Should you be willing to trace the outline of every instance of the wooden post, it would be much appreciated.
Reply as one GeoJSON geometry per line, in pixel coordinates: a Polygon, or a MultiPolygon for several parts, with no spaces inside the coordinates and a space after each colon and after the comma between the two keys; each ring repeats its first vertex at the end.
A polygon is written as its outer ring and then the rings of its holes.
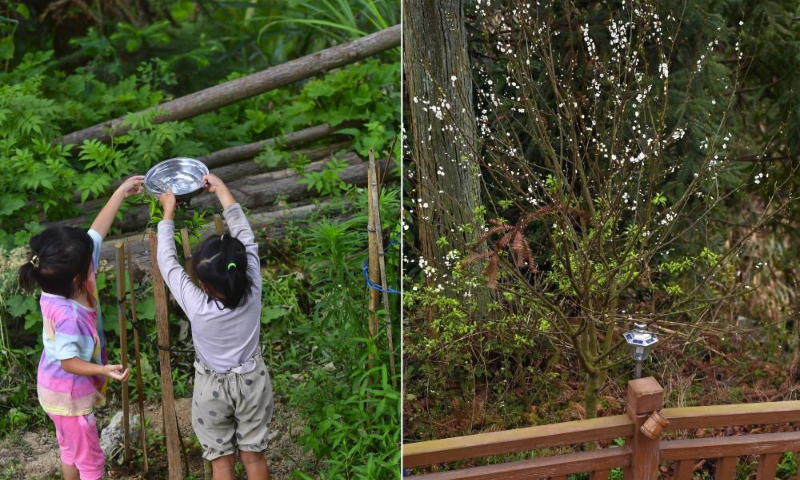
{"type": "MultiPolygon", "coordinates": [[[[119,241],[115,243],[116,255],[116,262],[115,269],[117,284],[117,300],[120,305],[118,317],[119,321],[120,347],[121,362],[123,370],[128,368],[128,363],[127,352],[128,348],[127,339],[127,326],[125,317],[123,312],[126,307],[125,264],[125,258],[124,243],[119,241]]],[[[130,437],[129,414],[129,395],[127,382],[122,382],[121,388],[122,392],[123,416],[122,422],[123,432],[123,457],[126,464],[130,461],[130,437]]]]}
{"type": "Polygon", "coordinates": [[[164,281],[160,273],[157,260],[157,235],[152,229],[148,229],[148,233],[155,304],[160,368],[162,387],[163,419],[168,461],[168,480],[183,480],[185,474],[181,457],[180,441],[178,437],[178,428],[174,400],[174,396],[169,349],[169,318],[167,298],[164,281]]]}
{"type": "Polygon", "coordinates": [[[214,216],[215,230],[218,235],[222,235],[225,232],[223,224],[221,215],[219,214],[214,214],[214,216]]]}
{"type": "MultiPolygon", "coordinates": [[[[373,221],[375,231],[374,236],[377,247],[381,284],[383,289],[387,291],[388,285],[386,273],[385,261],[380,214],[378,175],[374,154],[374,150],[370,150],[369,157],[368,181],[369,185],[370,195],[372,199],[373,221]]],[[[391,322],[390,308],[388,298],[388,293],[383,291],[383,305],[386,312],[385,319],[385,323],[388,347],[390,352],[390,368],[392,376],[392,384],[396,386],[395,373],[395,363],[391,322]]]]}
{"type": "Polygon", "coordinates": [[[140,435],[143,460],[143,471],[148,473],[149,467],[145,419],[144,402],[144,394],[141,367],[139,339],[138,329],[136,327],[138,321],[136,307],[135,286],[133,280],[133,258],[130,242],[126,240],[127,265],[130,282],[130,290],[131,320],[134,326],[133,330],[134,336],[134,350],[136,369],[137,397],[140,420],[140,435]]]}
{"type": "MultiPolygon", "coordinates": [[[[373,203],[373,197],[371,193],[372,178],[372,169],[368,170],[368,185],[370,185],[370,192],[368,196],[368,275],[370,280],[376,284],[380,282],[380,267],[378,261],[378,246],[375,237],[381,233],[376,230],[373,203]]],[[[370,288],[369,291],[369,314],[368,321],[369,333],[371,338],[375,339],[378,333],[378,329],[379,321],[376,314],[380,307],[380,291],[370,288]]]]}
{"type": "Polygon", "coordinates": [[[634,429],[633,436],[628,438],[626,442],[632,450],[631,465],[625,469],[624,476],[625,480],[656,480],[658,474],[659,460],[659,439],[650,439],[639,430],[652,412],[660,410],[663,406],[663,389],[653,377],[632,380],[628,383],[627,406],[627,414],[634,423],[634,429]]]}
{"type": "Polygon", "coordinates": [[[189,239],[188,230],[187,228],[182,228],[180,232],[183,246],[183,250],[185,263],[185,269],[187,273],[193,282],[195,281],[192,259],[192,257],[189,239]]]}

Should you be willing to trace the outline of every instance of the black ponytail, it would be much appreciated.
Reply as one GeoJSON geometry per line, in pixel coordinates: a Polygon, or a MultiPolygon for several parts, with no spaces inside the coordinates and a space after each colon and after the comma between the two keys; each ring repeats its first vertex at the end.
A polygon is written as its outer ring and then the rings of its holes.
{"type": "Polygon", "coordinates": [[[34,273],[35,268],[32,262],[39,257],[33,256],[25,263],[18,268],[18,277],[19,283],[24,292],[28,293],[32,293],[38,285],[34,273]]]}
{"type": "Polygon", "coordinates": [[[247,254],[243,243],[237,239],[226,234],[221,236],[214,235],[208,238],[196,247],[193,257],[196,263],[195,269],[196,277],[206,288],[211,298],[221,303],[223,307],[233,310],[246,302],[252,292],[253,281],[247,274],[247,254]]]}
{"type": "Polygon", "coordinates": [[[74,227],[57,226],[49,228],[31,238],[29,245],[31,251],[31,255],[27,262],[18,269],[18,277],[20,286],[27,292],[33,292],[37,286],[44,292],[70,298],[75,295],[77,289],[83,286],[87,280],[92,259],[93,247],[93,241],[87,232],[74,227]]]}

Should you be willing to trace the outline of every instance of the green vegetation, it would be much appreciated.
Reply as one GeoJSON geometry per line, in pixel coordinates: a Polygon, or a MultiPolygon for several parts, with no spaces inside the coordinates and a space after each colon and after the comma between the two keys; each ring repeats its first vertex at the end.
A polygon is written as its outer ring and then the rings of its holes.
{"type": "MultiPolygon", "coordinates": [[[[266,148],[254,160],[265,169],[293,168],[307,190],[328,198],[327,206],[301,221],[285,221],[283,237],[262,252],[264,265],[263,337],[276,391],[296,411],[298,425],[288,427],[293,436],[317,461],[296,466],[294,478],[390,478],[397,474],[399,459],[399,381],[388,372],[390,354],[399,362],[399,350],[389,352],[384,340],[370,340],[367,327],[367,296],[360,265],[367,255],[365,189],[344,184],[338,176],[345,166],[337,152],[322,171],[304,171],[307,159],[289,156],[280,139],[285,134],[322,123],[355,125],[339,132],[353,142],[349,149],[365,159],[372,148],[380,158],[399,158],[399,53],[397,49],[265,94],[180,122],[153,123],[157,110],[131,115],[164,102],[391,26],[399,22],[399,1],[355,0],[314,2],[135,2],[149,8],[127,11],[104,0],[84,10],[51,1],[36,10],[14,1],[0,7],[0,132],[0,252],[0,437],[14,436],[31,429],[51,427],[36,400],[35,389],[42,323],[37,298],[19,293],[14,272],[24,259],[27,240],[50,222],[87,214],[87,227],[115,180],[145,171],[157,161],[176,156],[201,156],[224,148],[276,137],[276,146],[266,148]],[[72,147],[55,141],[61,136],[125,114],[131,130],[106,144],[94,139],[72,147]]],[[[147,280],[137,284],[137,311],[142,327],[142,361],[145,398],[149,403],[160,400],[152,288],[147,280]]],[[[105,265],[97,276],[111,359],[119,358],[114,271],[105,265]]],[[[384,188],[381,202],[383,225],[395,236],[399,235],[399,188],[390,184],[384,188]]],[[[191,395],[192,355],[178,352],[173,357],[176,396],[191,395]]],[[[172,337],[175,350],[192,349],[184,319],[172,309],[172,337]]],[[[187,210],[179,220],[194,234],[210,219],[207,210],[187,210]]],[[[398,254],[387,254],[390,282],[399,278],[398,254]]],[[[399,298],[392,296],[395,341],[399,345],[399,298]]],[[[142,198],[137,203],[149,203],[151,224],[161,216],[152,199],[142,198]]],[[[122,209],[112,234],[117,233],[134,201],[122,209]]],[[[109,396],[113,408],[120,399],[119,385],[112,385],[109,396]]],[[[20,472],[11,467],[0,474],[13,478],[20,472]]]]}

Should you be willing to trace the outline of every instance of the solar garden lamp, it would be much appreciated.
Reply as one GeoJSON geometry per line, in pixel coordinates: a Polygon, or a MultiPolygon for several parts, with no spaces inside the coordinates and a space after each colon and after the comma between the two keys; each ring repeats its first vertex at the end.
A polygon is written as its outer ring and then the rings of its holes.
{"type": "Polygon", "coordinates": [[[657,335],[653,332],[650,332],[645,324],[641,323],[634,323],[634,329],[624,333],[623,337],[630,346],[632,358],[636,362],[636,366],[634,378],[641,378],[642,362],[647,359],[652,349],[658,341],[657,335]]]}

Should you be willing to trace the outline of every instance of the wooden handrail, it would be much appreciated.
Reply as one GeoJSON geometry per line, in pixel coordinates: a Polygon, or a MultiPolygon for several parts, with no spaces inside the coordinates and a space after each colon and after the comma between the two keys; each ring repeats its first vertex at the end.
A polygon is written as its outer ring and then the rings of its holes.
{"type": "Polygon", "coordinates": [[[633,435],[633,423],[626,415],[619,415],[587,420],[509,430],[407,444],[403,448],[403,461],[406,468],[501,454],[609,439],[633,435]]]}
{"type": "Polygon", "coordinates": [[[663,408],[662,415],[670,422],[666,428],[670,431],[685,429],[725,427],[729,426],[796,422],[800,421],[800,401],[787,401],[783,402],[756,403],[676,408],[663,408]]]}
{"type": "Polygon", "coordinates": [[[531,459],[499,464],[407,477],[414,480],[514,480],[555,477],[584,472],[608,470],[616,468],[629,466],[631,461],[631,450],[627,447],[617,447],[607,449],[531,459]]]}
{"type": "Polygon", "coordinates": [[[773,454],[800,450],[800,432],[785,432],[787,433],[756,434],[722,437],[712,437],[661,442],[660,451],[660,460],[664,461],[681,460],[696,460],[709,458],[737,457],[742,455],[761,454],[773,454]]]}
{"type": "Polygon", "coordinates": [[[484,480],[549,478],[553,480],[564,479],[568,474],[591,472],[594,478],[606,478],[610,468],[625,467],[625,480],[656,480],[660,461],[678,461],[677,480],[690,479],[696,459],[725,459],[721,464],[726,476],[719,478],[732,478],[737,456],[760,455],[758,480],[774,478],[775,468],[783,452],[800,451],[800,432],[757,434],[666,441],[652,435],[653,429],[639,429],[650,421],[654,412],[659,412],[669,421],[667,429],[671,431],[689,429],[800,422],[800,401],[723,405],[663,409],[663,389],[653,377],[629,381],[628,385],[627,414],[616,416],[414,443],[403,445],[403,465],[409,468],[481,457],[527,451],[622,437],[626,438],[625,447],[562,455],[427,474],[411,477],[416,480],[484,480]]]}

